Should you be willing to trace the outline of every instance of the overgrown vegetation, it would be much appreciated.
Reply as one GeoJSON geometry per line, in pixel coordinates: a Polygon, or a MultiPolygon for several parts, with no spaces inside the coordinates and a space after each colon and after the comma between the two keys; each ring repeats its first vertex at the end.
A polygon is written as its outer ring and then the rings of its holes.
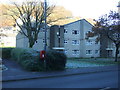
{"type": "Polygon", "coordinates": [[[15,49],[13,48],[0,48],[0,58],[5,59],[10,59],[11,57],[11,53],[12,49],[15,49]]]}

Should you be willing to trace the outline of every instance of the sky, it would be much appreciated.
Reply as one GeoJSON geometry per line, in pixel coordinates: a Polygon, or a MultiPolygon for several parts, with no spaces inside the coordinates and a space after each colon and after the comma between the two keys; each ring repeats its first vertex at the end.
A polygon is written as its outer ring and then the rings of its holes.
{"type": "MultiPolygon", "coordinates": [[[[118,3],[120,0],[46,0],[46,1],[55,5],[59,5],[64,7],[68,10],[70,10],[73,14],[73,16],[79,16],[85,18],[90,18],[97,19],[102,15],[109,13],[110,9],[111,10],[117,11],[118,9],[117,7],[118,3]]],[[[9,2],[9,0],[0,0],[1,3],[9,2]]],[[[13,1],[24,1],[22,0],[10,0],[13,1]]],[[[45,0],[41,0],[43,1],[45,0]]]]}

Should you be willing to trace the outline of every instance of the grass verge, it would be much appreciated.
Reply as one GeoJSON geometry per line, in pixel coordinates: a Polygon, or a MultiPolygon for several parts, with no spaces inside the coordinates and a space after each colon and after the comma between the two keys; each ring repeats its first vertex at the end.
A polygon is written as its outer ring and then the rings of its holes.
{"type": "Polygon", "coordinates": [[[78,58],[74,59],[68,59],[67,61],[66,68],[75,68],[88,67],[96,67],[103,66],[116,65],[120,64],[120,61],[116,62],[115,63],[113,58],[113,60],[111,59],[101,58],[97,59],[89,58],[81,59],[78,58]]]}

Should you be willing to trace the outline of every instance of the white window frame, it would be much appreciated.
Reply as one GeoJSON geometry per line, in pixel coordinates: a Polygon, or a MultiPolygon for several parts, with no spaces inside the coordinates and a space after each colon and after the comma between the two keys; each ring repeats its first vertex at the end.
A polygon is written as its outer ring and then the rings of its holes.
{"type": "Polygon", "coordinates": [[[72,50],[72,55],[79,55],[79,50],[72,50]]]}
{"type": "Polygon", "coordinates": [[[64,29],[64,34],[67,34],[68,32],[68,30],[66,29],[64,29]]]}
{"type": "Polygon", "coordinates": [[[86,45],[92,45],[93,43],[93,41],[91,40],[86,40],[86,45]]]}
{"type": "Polygon", "coordinates": [[[90,50],[86,50],[86,55],[92,55],[92,52],[94,51],[90,50]]]}
{"type": "Polygon", "coordinates": [[[79,40],[72,40],[72,45],[79,45],[79,40]]]}
{"type": "Polygon", "coordinates": [[[98,54],[99,52],[99,50],[95,50],[95,54],[98,54]]]}
{"type": "Polygon", "coordinates": [[[68,42],[68,40],[64,40],[64,44],[67,44],[68,42]]]}
{"type": "Polygon", "coordinates": [[[45,44],[45,39],[42,40],[43,44],[45,44]]]}
{"type": "Polygon", "coordinates": [[[79,34],[79,31],[77,30],[72,30],[72,34],[75,35],[79,34]]]}
{"type": "Polygon", "coordinates": [[[68,50],[65,50],[64,53],[67,54],[68,52],[68,50]]]}
{"type": "Polygon", "coordinates": [[[95,41],[95,44],[98,45],[100,43],[97,41],[95,41]]]}

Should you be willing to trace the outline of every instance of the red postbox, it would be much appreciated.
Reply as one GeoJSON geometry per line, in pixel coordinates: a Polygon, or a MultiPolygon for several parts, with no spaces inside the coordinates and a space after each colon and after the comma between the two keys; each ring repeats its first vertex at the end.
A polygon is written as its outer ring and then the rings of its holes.
{"type": "Polygon", "coordinates": [[[45,56],[45,51],[43,50],[41,51],[40,52],[40,59],[44,60],[45,56]]]}

